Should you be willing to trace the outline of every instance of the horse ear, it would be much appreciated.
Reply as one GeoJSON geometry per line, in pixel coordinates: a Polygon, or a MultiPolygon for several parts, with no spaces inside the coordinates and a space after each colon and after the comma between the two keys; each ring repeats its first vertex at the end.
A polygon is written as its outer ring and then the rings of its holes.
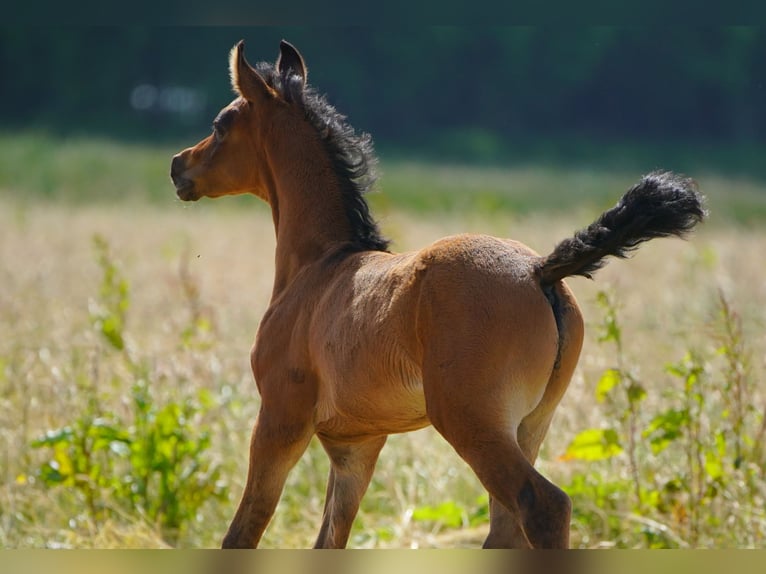
{"type": "Polygon", "coordinates": [[[286,77],[290,75],[298,75],[301,79],[301,83],[305,85],[307,77],[307,69],[304,61],[301,55],[295,47],[285,40],[281,40],[280,45],[280,54],[277,60],[276,66],[279,73],[282,77],[286,77]]]}
{"type": "Polygon", "coordinates": [[[246,60],[244,54],[244,41],[242,40],[231,49],[229,60],[229,66],[232,88],[238,94],[249,101],[259,101],[266,97],[270,97],[274,95],[273,91],[258,73],[246,60]]]}

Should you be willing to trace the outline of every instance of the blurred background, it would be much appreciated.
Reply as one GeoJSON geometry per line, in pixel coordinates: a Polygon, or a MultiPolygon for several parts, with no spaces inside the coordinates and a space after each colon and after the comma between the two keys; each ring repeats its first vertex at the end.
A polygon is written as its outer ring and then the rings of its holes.
{"type": "Polygon", "coordinates": [[[205,134],[215,113],[233,97],[228,82],[227,52],[236,41],[245,38],[250,62],[276,59],[279,39],[286,38],[299,48],[308,62],[310,83],[328,96],[357,129],[372,133],[383,158],[407,155],[453,161],[507,164],[546,161],[632,168],[635,158],[663,164],[669,158],[690,172],[700,165],[719,171],[765,176],[766,163],[759,161],[766,138],[766,30],[758,27],[571,27],[420,27],[398,28],[321,27],[0,27],[0,126],[4,131],[34,129],[61,135],[84,134],[151,142],[190,141],[205,134]]]}

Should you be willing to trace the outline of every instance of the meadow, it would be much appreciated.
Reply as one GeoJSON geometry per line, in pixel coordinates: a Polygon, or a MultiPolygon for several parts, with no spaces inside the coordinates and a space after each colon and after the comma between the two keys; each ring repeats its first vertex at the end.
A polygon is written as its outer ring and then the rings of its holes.
{"type": "MultiPolygon", "coordinates": [[[[248,441],[259,403],[249,366],[249,350],[272,288],[274,237],[269,211],[256,198],[244,197],[184,204],[176,199],[167,175],[173,146],[146,147],[85,138],[65,139],[39,134],[0,134],[0,547],[64,548],[217,547],[237,504],[246,472],[248,441]]],[[[766,395],[763,390],[766,354],[764,253],[766,249],[766,186],[755,179],[691,172],[708,198],[710,218],[688,241],[654,240],[628,261],[612,261],[590,281],[580,278],[568,280],[584,310],[587,333],[580,363],[542,449],[538,468],[573,497],[572,546],[586,548],[762,548],[766,539],[766,395]]],[[[411,250],[451,233],[478,232],[520,239],[541,253],[591,221],[642,175],[633,171],[538,165],[485,168],[398,161],[383,162],[379,191],[368,198],[395,250],[411,250]]],[[[444,548],[479,547],[488,529],[487,497],[470,470],[432,428],[389,438],[352,532],[351,548],[444,548]]],[[[320,524],[328,462],[315,441],[292,472],[276,514],[262,542],[263,547],[310,547],[320,524]]]]}

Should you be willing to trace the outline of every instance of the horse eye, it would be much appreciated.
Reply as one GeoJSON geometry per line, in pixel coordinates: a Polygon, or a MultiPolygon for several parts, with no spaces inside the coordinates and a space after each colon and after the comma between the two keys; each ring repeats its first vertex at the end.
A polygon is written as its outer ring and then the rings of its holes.
{"type": "Polygon", "coordinates": [[[218,122],[214,122],[213,125],[213,130],[216,137],[220,140],[224,138],[226,134],[225,130],[222,125],[218,122]]]}

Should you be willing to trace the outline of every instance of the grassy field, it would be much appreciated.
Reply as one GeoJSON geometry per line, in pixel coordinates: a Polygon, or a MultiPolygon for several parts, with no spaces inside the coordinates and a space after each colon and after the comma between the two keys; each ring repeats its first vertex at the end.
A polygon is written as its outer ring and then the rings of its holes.
{"type": "MultiPolygon", "coordinates": [[[[0,515],[0,547],[216,547],[237,504],[245,476],[247,443],[259,402],[249,369],[249,349],[272,288],[274,237],[269,213],[254,197],[184,204],[175,199],[167,174],[172,150],[143,148],[90,140],[57,141],[40,134],[0,138],[0,515]]],[[[657,240],[643,247],[630,262],[613,261],[591,281],[576,279],[569,281],[584,310],[588,330],[580,364],[543,448],[538,468],[570,493],[575,503],[571,544],[580,547],[763,547],[766,537],[763,380],[766,363],[766,282],[762,263],[766,245],[766,190],[761,182],[694,174],[708,197],[711,219],[689,241],[657,240]],[[573,439],[594,428],[601,432],[590,451],[573,447],[573,439]]],[[[570,168],[478,168],[384,163],[380,194],[371,196],[374,210],[397,250],[411,250],[447,234],[471,231],[516,238],[542,252],[590,221],[641,175],[570,168]]],[[[352,533],[352,547],[479,547],[487,531],[486,495],[468,468],[433,430],[428,430],[389,438],[352,533]]],[[[319,445],[313,443],[290,477],[276,515],[261,544],[265,547],[311,546],[320,522],[328,464],[319,445]]]]}

